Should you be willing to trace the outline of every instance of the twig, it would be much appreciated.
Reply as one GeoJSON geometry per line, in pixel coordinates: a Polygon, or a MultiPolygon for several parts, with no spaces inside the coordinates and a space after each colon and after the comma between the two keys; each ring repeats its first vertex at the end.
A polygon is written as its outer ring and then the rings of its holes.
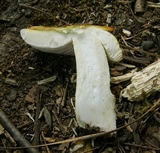
{"type": "MultiPolygon", "coordinates": [[[[149,7],[160,8],[160,3],[156,3],[148,1],[147,2],[147,6],[149,7]]],[[[123,0],[119,0],[117,2],[122,4],[126,4],[130,3],[128,4],[132,3],[132,1],[128,1],[128,0],[127,1],[123,0]]]]}
{"type": "MultiPolygon", "coordinates": [[[[5,142],[6,143],[4,140],[5,139],[1,139],[1,141],[5,148],[6,146],[5,142]]],[[[5,151],[6,153],[10,153],[9,150],[6,149],[5,151]]]]}
{"type": "Polygon", "coordinates": [[[160,148],[150,147],[136,144],[126,143],[122,143],[125,145],[129,145],[130,146],[142,148],[152,150],[160,151],[160,148]]]}
{"type": "Polygon", "coordinates": [[[37,82],[38,85],[42,85],[47,83],[55,81],[57,77],[58,76],[54,75],[50,77],[42,80],[38,81],[37,82]]]}
{"type": "Polygon", "coordinates": [[[18,4],[22,7],[23,7],[31,9],[42,13],[47,16],[49,16],[67,25],[71,25],[70,24],[61,19],[55,17],[50,13],[36,8],[28,5],[22,4],[18,4]]]}
{"type": "Polygon", "coordinates": [[[18,130],[10,121],[9,119],[1,109],[0,110],[0,122],[4,128],[8,131],[13,138],[20,146],[24,146],[24,150],[25,148],[26,152],[31,153],[38,153],[37,149],[33,148],[32,146],[25,138],[18,130]]]}
{"type": "Polygon", "coordinates": [[[40,134],[40,121],[39,116],[41,108],[41,104],[40,91],[39,87],[35,88],[37,89],[36,96],[36,114],[34,124],[34,136],[33,145],[35,145],[39,144],[40,134]]]}
{"type": "MultiPolygon", "coordinates": [[[[45,147],[46,145],[49,146],[60,144],[65,143],[73,142],[83,140],[85,140],[98,137],[110,134],[123,129],[132,124],[139,121],[147,115],[147,114],[156,109],[156,107],[160,105],[160,99],[158,99],[156,103],[147,111],[141,116],[137,119],[130,123],[120,127],[114,130],[107,132],[103,132],[92,134],[79,137],[75,138],[73,138],[69,139],[56,142],[52,143],[39,145],[33,146],[27,146],[30,147],[45,147]]],[[[0,149],[20,149],[25,148],[27,147],[0,147],[0,149]]]]}
{"type": "Polygon", "coordinates": [[[155,53],[151,53],[146,51],[140,50],[142,49],[138,49],[128,46],[129,45],[126,46],[122,44],[120,44],[121,47],[135,51],[139,52],[140,53],[145,54],[158,58],[160,58],[160,55],[159,55],[155,53]]]}
{"type": "Polygon", "coordinates": [[[160,8],[160,3],[146,2],[148,3],[148,7],[159,8],[160,8]]]}
{"type": "Polygon", "coordinates": [[[66,96],[69,83],[67,82],[66,86],[64,90],[62,99],[61,104],[63,107],[65,104],[66,96]]]}
{"type": "MultiPolygon", "coordinates": [[[[45,144],[46,144],[44,133],[42,130],[41,135],[43,140],[45,144]]],[[[45,145],[47,152],[47,153],[51,153],[49,147],[46,145],[45,145]]]]}
{"type": "Polygon", "coordinates": [[[57,114],[53,109],[52,112],[58,123],[61,131],[63,132],[61,133],[65,133],[65,130],[60,120],[57,115],[57,114]]]}
{"type": "MultiPolygon", "coordinates": [[[[143,31],[141,32],[140,32],[132,36],[124,38],[126,39],[124,40],[129,40],[140,35],[140,33],[141,35],[143,31]]],[[[125,45],[128,46],[128,45],[129,44],[125,45]]]]}
{"type": "Polygon", "coordinates": [[[142,23],[134,14],[134,13],[129,3],[127,3],[131,13],[134,18],[137,22],[142,23]]]}
{"type": "Polygon", "coordinates": [[[122,82],[130,80],[134,75],[135,74],[137,69],[132,70],[130,73],[127,73],[123,75],[115,77],[111,77],[111,83],[114,84],[118,84],[122,82]]]}
{"type": "Polygon", "coordinates": [[[10,141],[12,145],[17,146],[17,144],[11,135],[6,131],[4,131],[4,134],[8,141],[10,141]]]}
{"type": "Polygon", "coordinates": [[[128,45],[125,40],[123,36],[121,34],[121,38],[125,45],[128,46],[128,45]]]}
{"type": "Polygon", "coordinates": [[[144,58],[138,58],[127,56],[126,57],[124,54],[123,59],[130,62],[142,64],[146,66],[147,65],[151,62],[150,61],[144,58]]]}
{"type": "Polygon", "coordinates": [[[17,126],[17,129],[21,129],[33,123],[33,121],[29,120],[31,121],[28,121],[22,124],[17,126]]]}

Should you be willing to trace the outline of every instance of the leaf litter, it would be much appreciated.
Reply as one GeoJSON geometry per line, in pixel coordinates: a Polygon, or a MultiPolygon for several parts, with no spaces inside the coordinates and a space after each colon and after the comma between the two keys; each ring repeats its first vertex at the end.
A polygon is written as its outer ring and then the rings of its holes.
{"type": "MultiPolygon", "coordinates": [[[[0,38],[1,42],[0,53],[0,87],[0,107],[13,123],[17,127],[21,127],[19,130],[32,145],[33,141],[31,135],[34,135],[33,129],[34,123],[24,114],[29,111],[35,118],[36,110],[36,98],[37,90],[31,91],[34,86],[37,85],[37,81],[52,77],[56,73],[56,80],[40,85],[41,94],[39,95],[42,102],[42,108],[47,108],[45,115],[40,118],[40,132],[41,130],[39,144],[45,144],[49,142],[56,142],[75,138],[96,133],[98,129],[91,129],[85,130],[77,127],[74,111],[75,83],[68,82],[72,76],[76,74],[75,61],[74,57],[67,56],[67,57],[36,52],[22,41],[19,34],[20,29],[35,25],[54,26],[70,25],[83,23],[86,24],[107,25],[116,27],[114,34],[118,40],[124,53],[123,66],[117,65],[110,63],[112,77],[118,77],[124,74],[131,73],[132,69],[138,71],[142,70],[150,64],[154,62],[160,57],[159,52],[159,39],[160,33],[159,22],[160,16],[158,3],[154,0],[146,2],[147,7],[141,12],[135,12],[135,3],[131,1],[112,1],[108,2],[99,0],[79,1],[72,0],[68,1],[35,1],[35,4],[28,1],[18,1],[10,2],[2,0],[0,7],[2,15],[0,19],[0,38]],[[147,47],[150,49],[146,51],[143,45],[147,41],[154,43],[154,45],[147,47]],[[123,29],[129,31],[129,36],[123,33],[123,29]],[[8,83],[4,82],[8,78],[13,79],[8,83]],[[55,91],[57,86],[60,86],[60,91],[55,91]],[[27,69],[32,66],[35,69],[27,69]],[[63,98],[64,92],[66,92],[65,98],[63,98]],[[27,95],[31,98],[26,100],[27,95]],[[45,118],[50,118],[47,122],[45,118]],[[15,94],[11,95],[12,90],[15,94]],[[14,11],[16,7],[18,11],[14,11]],[[67,82],[69,86],[66,88],[67,82]],[[131,67],[126,66],[131,65],[131,67]]],[[[116,137],[110,137],[102,136],[94,139],[94,146],[91,138],[87,140],[81,141],[77,144],[71,141],[63,143],[63,148],[58,145],[52,145],[48,147],[39,147],[39,152],[70,152],[80,143],[82,147],[74,151],[84,152],[89,151],[85,148],[89,142],[89,147],[90,152],[136,152],[148,152],[146,151],[158,152],[160,147],[159,130],[159,104],[155,109],[149,113],[141,120],[127,127],[117,131],[116,137]]],[[[159,97],[159,90],[148,97],[143,94],[144,99],[138,102],[131,102],[124,98],[119,103],[118,99],[121,91],[130,84],[130,79],[116,84],[111,84],[112,91],[115,95],[117,99],[116,106],[117,110],[117,128],[134,121],[142,115],[158,101],[159,97]]],[[[0,147],[11,147],[15,146],[2,131],[0,143],[0,147]]]]}

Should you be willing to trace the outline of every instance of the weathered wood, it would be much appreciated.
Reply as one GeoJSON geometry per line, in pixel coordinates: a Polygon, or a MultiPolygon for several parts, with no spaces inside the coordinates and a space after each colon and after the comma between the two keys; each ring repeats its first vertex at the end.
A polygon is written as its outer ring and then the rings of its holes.
{"type": "Polygon", "coordinates": [[[131,80],[131,84],[126,87],[126,88],[122,90],[121,95],[131,101],[138,101],[142,100],[146,97],[150,96],[153,93],[160,91],[160,59],[155,62],[151,64],[145,68],[141,71],[137,72],[135,72],[131,80]]]}

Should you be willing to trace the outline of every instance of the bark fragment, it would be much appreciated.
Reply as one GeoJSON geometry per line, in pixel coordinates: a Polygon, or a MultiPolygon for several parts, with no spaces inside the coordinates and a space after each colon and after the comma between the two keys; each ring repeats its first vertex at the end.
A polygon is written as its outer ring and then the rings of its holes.
{"type": "Polygon", "coordinates": [[[160,59],[155,62],[151,64],[145,68],[141,71],[137,72],[134,73],[134,75],[131,80],[131,84],[129,85],[124,89],[123,89],[121,93],[122,97],[128,98],[128,100],[133,101],[139,101],[144,99],[144,96],[147,97],[154,93],[158,91],[160,91],[160,59]]]}

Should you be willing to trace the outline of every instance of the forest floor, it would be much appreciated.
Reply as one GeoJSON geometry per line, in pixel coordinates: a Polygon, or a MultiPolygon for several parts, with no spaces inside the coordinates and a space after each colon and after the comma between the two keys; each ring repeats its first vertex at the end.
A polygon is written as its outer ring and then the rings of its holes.
{"type": "MultiPolygon", "coordinates": [[[[5,113],[8,118],[8,123],[12,122],[29,143],[33,145],[43,145],[36,148],[40,152],[44,153],[73,152],[106,153],[114,152],[127,153],[156,153],[160,152],[160,105],[157,105],[153,110],[148,111],[159,99],[159,92],[154,93],[150,96],[145,98],[138,102],[135,101],[131,102],[123,97],[121,101],[118,101],[121,90],[130,84],[130,80],[116,84],[111,84],[112,93],[116,96],[117,128],[137,120],[135,123],[118,130],[115,136],[110,137],[106,134],[101,133],[95,129],[83,129],[77,126],[76,122],[74,109],[76,85],[76,65],[74,56],[63,56],[40,52],[32,48],[23,41],[20,35],[20,29],[41,25],[46,26],[62,26],[79,24],[104,25],[115,27],[113,34],[117,39],[123,52],[123,65],[118,63],[109,63],[111,77],[120,76],[129,72],[136,68],[139,71],[156,61],[160,56],[160,6],[158,0],[149,0],[151,1],[139,0],[132,1],[126,0],[117,0],[113,1],[97,0],[34,0],[1,0],[0,3],[0,109],[5,113]],[[56,78],[51,82],[40,85],[36,82],[50,77],[56,78]],[[145,113],[144,118],[139,119],[145,113]],[[49,142],[54,144],[48,146],[49,142]],[[58,145],[53,143],[58,141],[58,145]],[[96,137],[92,135],[96,133],[96,137]],[[90,136],[86,140],[86,136],[90,136]]],[[[16,153],[23,152],[23,150],[14,148],[23,146],[11,135],[10,131],[13,127],[9,131],[4,125],[0,127],[0,152],[12,152],[16,153]]]]}

